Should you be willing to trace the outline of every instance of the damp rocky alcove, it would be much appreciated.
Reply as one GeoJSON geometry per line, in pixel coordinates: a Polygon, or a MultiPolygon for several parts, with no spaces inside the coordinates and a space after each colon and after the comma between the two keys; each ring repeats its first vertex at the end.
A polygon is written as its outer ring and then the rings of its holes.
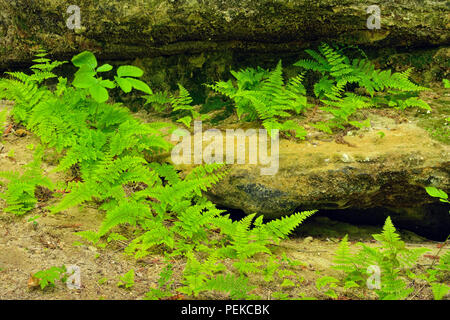
{"type": "MultiPolygon", "coordinates": [[[[401,70],[414,66],[413,79],[427,87],[449,76],[449,11],[448,1],[378,1],[290,0],[200,1],[195,0],[105,1],[84,0],[77,2],[81,9],[81,29],[73,30],[66,27],[68,1],[56,0],[35,1],[27,0],[0,0],[0,69],[13,70],[28,66],[34,52],[42,46],[55,58],[67,59],[83,50],[92,50],[100,59],[117,64],[131,63],[145,69],[145,78],[154,89],[174,90],[178,81],[192,93],[196,103],[203,104],[209,95],[203,84],[230,77],[229,70],[249,66],[274,67],[281,58],[288,74],[292,70],[289,66],[303,54],[305,48],[314,48],[321,42],[333,42],[362,48],[379,66],[401,70]],[[366,7],[376,4],[381,8],[381,30],[368,30],[366,7]]],[[[448,142],[431,137],[449,114],[449,92],[441,91],[436,97],[428,97],[432,103],[433,115],[422,114],[395,120],[375,114],[371,129],[364,132],[347,132],[343,139],[352,145],[337,143],[333,136],[326,139],[308,137],[306,142],[283,140],[280,145],[280,167],[277,175],[272,177],[261,176],[257,167],[233,166],[230,175],[209,192],[209,197],[220,205],[249,213],[256,212],[272,217],[307,209],[327,210],[327,214],[360,223],[370,221],[371,216],[390,214],[394,220],[412,229],[426,229],[426,235],[440,239],[450,228],[448,206],[436,207],[436,202],[425,193],[424,187],[431,185],[450,192],[448,142]],[[383,131],[385,135],[382,139],[378,131],[383,131]],[[355,215],[346,215],[351,210],[355,215]],[[366,217],[360,218],[361,211],[366,217]]],[[[135,109],[142,108],[142,103],[135,100],[124,100],[135,109]]],[[[448,137],[448,127],[439,134],[448,137]]]]}
{"type": "MultiPolygon", "coordinates": [[[[241,210],[247,214],[256,213],[262,214],[267,218],[274,218],[304,210],[318,209],[324,215],[335,219],[358,224],[382,224],[388,214],[399,226],[436,240],[445,240],[450,228],[450,217],[448,213],[448,205],[441,204],[425,192],[425,186],[434,186],[446,191],[450,188],[449,155],[450,149],[447,143],[433,139],[425,128],[421,127],[421,120],[407,120],[401,123],[388,117],[371,114],[372,128],[360,131],[349,131],[345,137],[337,139],[329,136],[308,137],[301,142],[283,138],[279,143],[279,163],[274,175],[261,175],[261,169],[269,165],[233,164],[228,166],[230,172],[222,181],[207,192],[208,197],[217,204],[225,208],[241,210]]],[[[192,165],[178,165],[179,169],[189,171],[192,165]]],[[[246,144],[248,159],[249,137],[246,144]]],[[[449,95],[442,99],[448,103],[449,95]]]]}

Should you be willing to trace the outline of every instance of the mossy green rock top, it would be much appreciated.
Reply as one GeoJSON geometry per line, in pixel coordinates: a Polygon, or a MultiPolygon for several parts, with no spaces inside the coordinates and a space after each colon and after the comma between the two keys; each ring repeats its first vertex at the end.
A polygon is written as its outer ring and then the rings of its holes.
{"type": "Polygon", "coordinates": [[[0,69],[12,63],[28,62],[33,53],[40,45],[58,57],[69,57],[83,50],[89,49],[105,59],[131,60],[137,57],[144,57],[213,51],[228,49],[266,52],[273,51],[298,51],[313,42],[334,40],[344,43],[382,47],[445,45],[449,43],[450,9],[447,1],[416,0],[380,1],[342,0],[150,0],[80,0],[75,2],[59,0],[0,0],[0,69]],[[368,5],[379,5],[381,29],[368,30],[367,21],[370,15],[367,11],[368,5]],[[68,7],[75,4],[80,8],[81,28],[69,29],[66,22],[74,12],[67,12],[68,7]]]}

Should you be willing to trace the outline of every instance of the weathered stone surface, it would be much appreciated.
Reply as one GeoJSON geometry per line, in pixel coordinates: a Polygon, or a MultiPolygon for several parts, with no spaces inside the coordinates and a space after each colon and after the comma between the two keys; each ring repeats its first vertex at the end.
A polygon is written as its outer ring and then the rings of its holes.
{"type": "Polygon", "coordinates": [[[220,183],[209,191],[208,195],[212,201],[227,208],[236,208],[248,213],[258,212],[268,218],[273,218],[303,210],[316,209],[321,210],[320,216],[326,215],[335,219],[360,225],[373,224],[382,225],[387,216],[391,216],[396,226],[407,229],[434,240],[443,241],[448,235],[450,227],[449,205],[436,205],[436,199],[429,197],[424,190],[424,186],[435,186],[449,192],[450,186],[450,168],[449,147],[430,140],[425,132],[419,129],[412,129],[406,124],[387,132],[384,138],[377,138],[376,132],[367,133],[363,138],[355,137],[345,137],[347,141],[358,146],[354,148],[332,142],[321,142],[317,146],[307,143],[297,144],[287,141],[281,143],[279,172],[274,176],[261,176],[259,168],[249,165],[241,166],[235,165],[231,167],[231,173],[220,183]]]}
{"type": "Polygon", "coordinates": [[[100,54],[101,58],[125,60],[143,57],[226,50],[275,52],[296,51],[300,48],[309,46],[311,42],[335,40],[339,42],[377,47],[431,46],[448,45],[450,37],[450,9],[447,1],[415,0],[382,0],[369,2],[354,0],[171,0],[130,0],[126,1],[82,0],[75,2],[81,9],[81,30],[70,30],[65,24],[70,14],[66,12],[72,1],[58,0],[0,0],[0,68],[13,62],[28,62],[34,50],[40,45],[59,57],[68,57],[83,50],[88,49],[100,54]],[[366,7],[372,4],[379,5],[382,17],[380,30],[369,30],[366,25],[367,18],[366,7]]]}
{"type": "MultiPolygon", "coordinates": [[[[227,0],[130,0],[126,1],[108,0],[83,0],[75,2],[81,9],[81,30],[71,30],[65,24],[70,15],[66,10],[72,1],[56,0],[0,0],[0,71],[15,70],[29,65],[34,53],[40,46],[52,53],[52,58],[69,60],[72,56],[84,50],[91,50],[102,60],[114,65],[124,63],[137,65],[145,70],[144,78],[154,90],[177,90],[177,83],[181,83],[190,91],[195,103],[204,103],[209,92],[203,84],[230,78],[230,69],[259,66],[273,69],[281,58],[286,74],[290,74],[290,66],[301,57],[306,57],[303,49],[315,47],[321,42],[357,45],[364,50],[370,58],[376,58],[380,67],[399,68],[414,67],[413,78],[421,84],[428,85],[427,81],[440,81],[449,75],[448,55],[436,54],[441,46],[445,51],[449,44],[450,10],[446,1],[416,0],[389,1],[385,0],[370,2],[351,0],[340,1],[332,0],[227,0]],[[381,30],[368,30],[366,24],[368,16],[366,7],[375,3],[381,7],[381,30]]],[[[134,109],[141,109],[143,105],[132,97],[123,101],[134,109]]],[[[63,74],[70,74],[73,70],[67,66],[63,74]]]]}
{"type": "Polygon", "coordinates": [[[314,140],[299,143],[288,140],[281,140],[280,145],[278,174],[271,176],[261,175],[260,166],[248,164],[242,165],[230,165],[230,174],[222,181],[208,192],[208,196],[216,203],[225,207],[239,209],[249,213],[257,212],[268,217],[278,217],[298,210],[317,209],[356,209],[387,208],[407,220],[418,222],[430,214],[403,208],[418,208],[430,203],[435,203],[436,199],[429,197],[424,190],[424,186],[435,186],[449,193],[450,189],[450,146],[431,139],[426,131],[418,127],[414,123],[390,124],[385,119],[383,129],[375,124],[367,133],[346,136],[345,140],[354,146],[339,144],[334,141],[320,141],[314,140]],[[386,133],[382,139],[378,133],[381,130],[386,133]]]}

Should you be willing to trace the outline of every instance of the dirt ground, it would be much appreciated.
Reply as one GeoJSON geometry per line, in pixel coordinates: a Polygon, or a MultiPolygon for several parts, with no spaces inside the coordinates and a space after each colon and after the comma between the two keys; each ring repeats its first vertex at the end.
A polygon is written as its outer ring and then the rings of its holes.
{"type": "MultiPolygon", "coordinates": [[[[92,300],[105,299],[131,300],[142,299],[150,288],[156,286],[159,275],[165,265],[161,256],[151,256],[139,261],[122,253],[121,247],[101,249],[86,245],[73,245],[81,239],[73,233],[82,230],[93,230],[101,224],[102,216],[93,209],[71,210],[62,214],[41,216],[37,225],[27,222],[27,218],[18,218],[5,213],[0,213],[0,287],[0,299],[30,299],[34,300],[45,299],[88,299],[92,300]],[[55,266],[75,265],[81,268],[82,289],[78,290],[71,290],[61,283],[43,291],[28,286],[28,281],[32,273],[55,266]],[[135,286],[130,290],[117,287],[118,278],[132,268],[135,270],[135,286]]],[[[294,235],[288,240],[283,242],[275,251],[280,257],[284,252],[288,258],[303,263],[298,267],[291,268],[302,279],[301,288],[284,291],[293,294],[300,292],[310,297],[326,298],[315,289],[315,280],[324,275],[339,276],[338,272],[330,268],[334,254],[338,246],[338,238],[321,237],[317,238],[294,235]]],[[[254,284],[259,287],[253,292],[265,299],[270,299],[273,292],[280,290],[279,285],[267,284],[261,279],[254,278],[254,284]]],[[[407,233],[409,237],[408,247],[425,247],[432,248],[434,253],[438,251],[436,243],[407,233]]],[[[361,240],[367,244],[372,244],[368,238],[364,239],[358,238],[362,232],[381,231],[374,227],[361,227],[356,235],[352,235],[354,249],[356,240],[361,240]]],[[[431,299],[431,292],[425,289],[417,299],[431,299]]],[[[348,299],[369,299],[375,296],[348,296],[343,294],[348,299]]],[[[183,271],[183,262],[175,264],[175,274],[183,271]]],[[[430,264],[432,260],[425,258],[419,262],[422,267],[430,264]]],[[[220,296],[206,296],[202,298],[225,298],[220,296]]],[[[321,224],[320,219],[311,224],[321,224]]]]}
{"type": "MultiPolygon", "coordinates": [[[[24,217],[16,217],[9,213],[0,211],[0,299],[142,299],[150,288],[156,286],[159,275],[165,265],[162,256],[150,256],[137,262],[133,257],[125,255],[121,247],[109,247],[102,249],[87,245],[76,245],[82,239],[73,233],[84,230],[96,230],[103,218],[102,214],[93,208],[85,207],[72,209],[56,215],[45,213],[39,205],[34,212],[24,217]],[[61,283],[43,291],[28,286],[29,275],[38,271],[61,265],[75,265],[81,268],[82,289],[78,290],[71,290],[61,283]],[[119,278],[132,268],[135,270],[135,286],[130,290],[117,287],[119,278]],[[42,215],[34,223],[27,220],[36,215],[42,215]]],[[[316,217],[301,227],[302,233],[295,234],[276,249],[280,256],[284,252],[288,258],[303,263],[292,270],[304,279],[300,289],[286,290],[287,294],[297,290],[311,297],[324,298],[315,288],[315,279],[325,275],[339,275],[330,266],[340,238],[348,232],[353,242],[362,241],[370,244],[370,234],[379,232],[380,228],[369,226],[354,226],[329,220],[324,217],[316,217]]],[[[31,161],[32,154],[27,147],[31,144],[38,145],[38,140],[30,134],[21,138],[12,134],[2,140],[3,151],[0,155],[0,167],[2,171],[13,170],[20,170],[21,166],[31,161]],[[14,148],[14,158],[7,156],[14,148]]],[[[402,236],[411,247],[424,246],[432,248],[437,251],[437,243],[423,239],[409,232],[403,232],[402,236]]],[[[280,287],[268,285],[261,280],[253,279],[258,287],[254,292],[264,298],[270,299],[272,292],[279,291],[280,287]]],[[[50,163],[44,161],[43,166],[45,172],[55,180],[63,178],[51,171],[56,167],[50,163]]],[[[180,261],[175,267],[175,273],[183,271],[183,265],[180,261]]],[[[429,298],[431,293],[424,290],[420,298],[429,298]]],[[[424,266],[432,262],[426,258],[420,263],[424,266]]],[[[219,296],[211,296],[203,298],[222,298],[219,296]]],[[[372,298],[369,296],[361,296],[353,298],[372,298]]],[[[0,202],[0,210],[5,203],[0,202]]]]}
{"type": "MultiPolygon", "coordinates": [[[[52,215],[45,212],[44,204],[39,203],[33,213],[20,218],[3,211],[5,203],[0,199],[0,299],[94,299],[142,299],[151,287],[155,288],[161,271],[165,265],[162,256],[156,255],[147,257],[138,261],[122,252],[123,247],[116,245],[102,249],[78,243],[82,239],[74,232],[86,230],[97,230],[104,216],[93,208],[87,206],[68,210],[63,213],[52,215]],[[30,274],[55,266],[75,265],[81,268],[82,289],[72,291],[59,281],[54,288],[49,288],[43,291],[28,286],[30,274]],[[132,268],[135,270],[135,285],[131,290],[118,287],[119,278],[132,268]],[[29,218],[40,215],[35,222],[28,222],[29,218]]],[[[331,221],[323,217],[316,217],[302,227],[302,233],[295,234],[276,249],[276,253],[281,256],[284,252],[290,260],[302,262],[301,266],[291,267],[302,280],[298,288],[284,289],[294,297],[299,292],[311,297],[325,298],[315,287],[315,280],[325,275],[337,276],[338,272],[330,268],[334,254],[342,237],[348,232],[354,248],[357,240],[373,245],[369,235],[381,231],[378,227],[355,226],[331,221]]],[[[0,171],[20,171],[22,166],[32,160],[32,153],[29,149],[31,144],[35,146],[39,144],[38,139],[25,131],[14,130],[0,141],[0,171]]],[[[438,243],[426,240],[408,232],[401,232],[409,247],[430,247],[436,254],[438,243]]],[[[252,292],[266,299],[270,299],[273,292],[280,290],[279,284],[267,283],[255,277],[254,284],[259,287],[252,292]]],[[[44,173],[55,181],[61,181],[65,178],[60,174],[54,172],[55,164],[49,154],[43,164],[44,173]]],[[[349,296],[342,292],[341,299],[370,299],[375,296],[359,294],[349,296]]],[[[414,299],[428,299],[432,297],[431,292],[426,288],[414,299]]],[[[175,275],[180,274],[183,269],[183,262],[177,262],[174,267],[175,275]]],[[[420,268],[431,264],[432,260],[425,257],[419,262],[420,268]]],[[[215,299],[223,296],[203,296],[203,298],[215,299]]],[[[0,193],[6,188],[0,185],[0,193]]]]}

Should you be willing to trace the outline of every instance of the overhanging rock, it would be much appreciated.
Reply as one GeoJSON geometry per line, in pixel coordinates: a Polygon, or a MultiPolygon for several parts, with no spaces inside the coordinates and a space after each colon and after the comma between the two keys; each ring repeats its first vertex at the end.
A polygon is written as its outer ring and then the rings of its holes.
{"type": "Polygon", "coordinates": [[[81,29],[69,29],[65,23],[71,14],[66,11],[73,1],[55,0],[0,0],[0,69],[12,63],[28,62],[36,49],[41,45],[56,57],[68,57],[87,49],[99,54],[102,59],[130,60],[134,58],[231,49],[253,51],[298,51],[312,42],[333,40],[345,43],[378,47],[433,46],[448,45],[450,37],[450,11],[447,1],[415,0],[382,0],[371,2],[352,0],[142,0],[81,0],[76,2],[80,9],[81,29]],[[374,4],[380,7],[381,29],[368,30],[367,25],[367,7],[374,4]]]}
{"type": "Polygon", "coordinates": [[[292,213],[296,210],[319,209],[363,209],[379,207],[402,208],[418,207],[437,201],[426,194],[424,187],[434,186],[448,192],[450,188],[449,146],[430,139],[426,131],[410,123],[393,126],[382,139],[374,129],[361,136],[348,136],[344,138],[351,146],[334,142],[317,141],[297,143],[289,140],[280,140],[279,169],[275,175],[261,175],[259,166],[249,164],[241,165],[230,165],[230,174],[208,192],[209,197],[216,203],[225,207],[239,209],[249,213],[259,213],[271,218],[292,213]]]}

